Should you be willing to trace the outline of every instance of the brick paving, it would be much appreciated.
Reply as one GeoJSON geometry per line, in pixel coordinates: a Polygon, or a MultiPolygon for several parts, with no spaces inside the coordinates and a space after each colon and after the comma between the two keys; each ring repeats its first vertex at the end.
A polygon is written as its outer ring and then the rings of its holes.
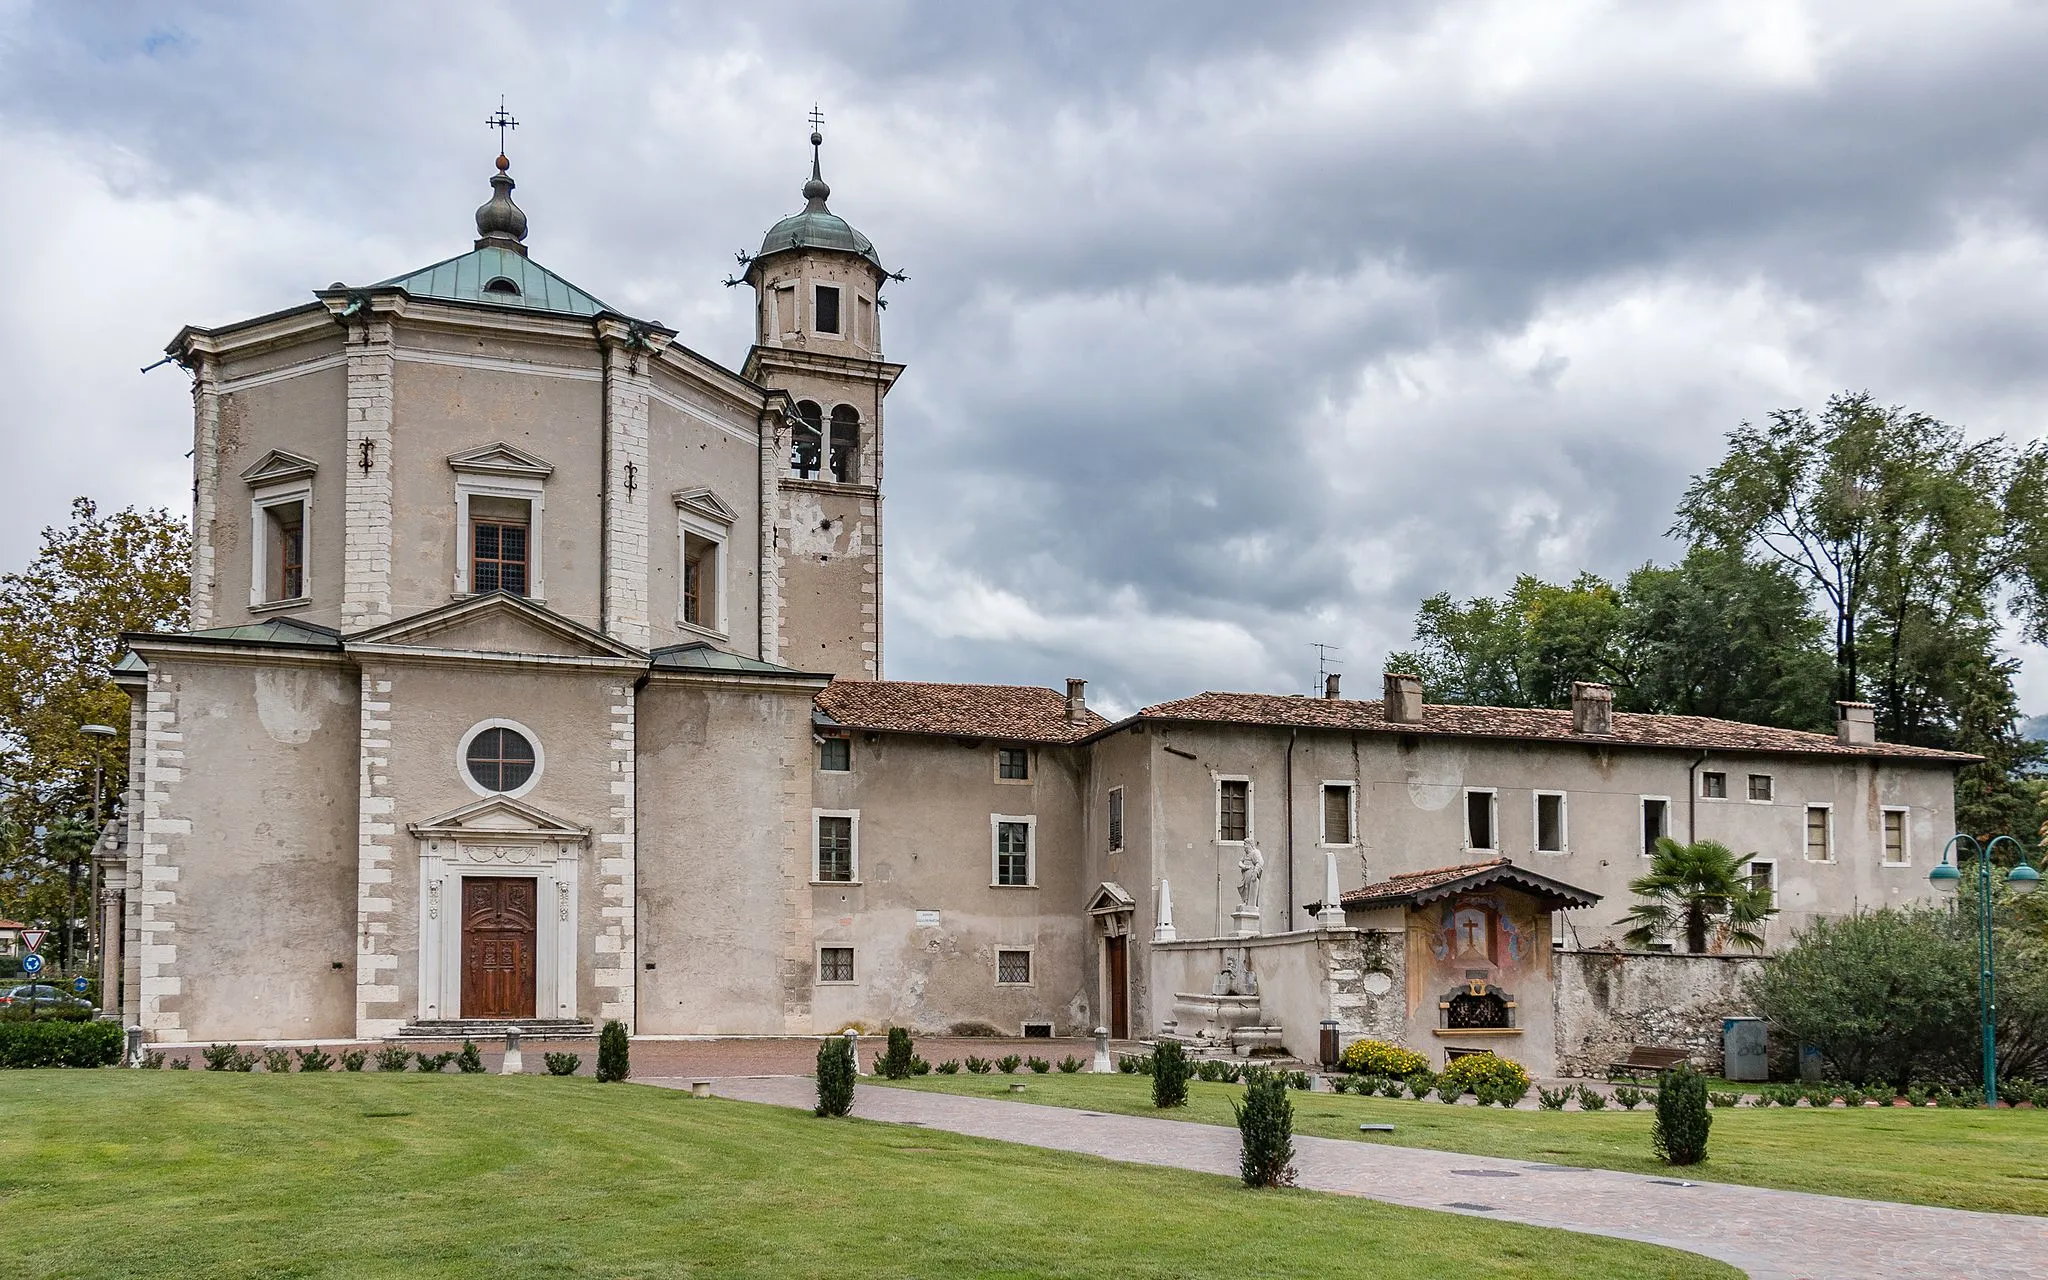
{"type": "MultiPolygon", "coordinates": [[[[1989,1214],[1559,1166],[1315,1137],[1296,1137],[1296,1163],[1301,1187],[1405,1205],[1629,1239],[1687,1250],[1731,1263],[1759,1280],[1816,1280],[1823,1277],[1892,1280],[1970,1277],[1974,1280],[2036,1280],[2048,1274],[2048,1221],[2028,1216],[1989,1214]]],[[[1125,1161],[1236,1176],[1239,1138],[1234,1128],[872,1086],[858,1087],[854,1116],[1125,1161]]],[[[714,1093],[738,1100],[809,1109],[815,1101],[814,1084],[803,1077],[715,1078],[714,1093]]],[[[688,1078],[657,1079],[649,1072],[642,1083],[681,1088],[688,1078]]]]}

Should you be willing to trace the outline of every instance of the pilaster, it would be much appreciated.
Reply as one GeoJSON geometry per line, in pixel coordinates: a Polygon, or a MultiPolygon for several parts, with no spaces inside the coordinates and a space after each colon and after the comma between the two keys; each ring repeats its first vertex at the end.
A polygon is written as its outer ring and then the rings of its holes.
{"type": "Polygon", "coordinates": [[[604,348],[604,616],[602,629],[614,638],[643,649],[650,645],[649,562],[649,496],[652,491],[648,469],[649,398],[650,382],[646,366],[645,336],[631,333],[623,340],[606,340],[604,348]]]}
{"type": "Polygon", "coordinates": [[[174,796],[184,770],[184,738],[179,720],[179,700],[175,682],[161,671],[150,671],[145,697],[142,787],[142,833],[136,899],[138,1021],[152,1041],[181,1042],[187,1037],[181,1019],[182,976],[179,964],[180,853],[185,839],[191,835],[191,819],[174,816],[174,796]]]}
{"type": "Polygon", "coordinates": [[[364,667],[361,677],[359,736],[359,776],[356,1037],[363,1040],[392,1035],[407,1021],[398,982],[400,961],[393,933],[396,824],[394,792],[389,773],[392,683],[382,668],[364,667]]]}
{"type": "Polygon", "coordinates": [[[193,466],[193,533],[192,568],[189,600],[190,627],[196,631],[214,625],[217,605],[218,573],[215,548],[220,464],[219,452],[220,412],[219,366],[217,358],[207,353],[194,353],[190,367],[193,378],[194,421],[193,466]]]}
{"type": "Polygon", "coordinates": [[[806,699],[779,716],[784,733],[783,786],[783,931],[782,982],[784,1031],[790,1034],[813,1035],[813,998],[817,959],[814,951],[812,809],[814,798],[811,765],[810,702],[806,699]]]}
{"type": "Polygon", "coordinates": [[[599,922],[594,939],[594,983],[598,990],[600,1019],[619,1019],[632,1029],[635,1017],[636,913],[636,694],[629,684],[608,685],[610,699],[612,831],[600,834],[596,843],[599,922]]]}
{"type": "Polygon", "coordinates": [[[347,380],[347,453],[345,495],[345,565],[341,621],[344,631],[379,626],[391,620],[393,429],[394,349],[390,320],[373,317],[349,327],[345,341],[347,380]]]}
{"type": "Polygon", "coordinates": [[[780,401],[772,396],[757,421],[760,444],[759,511],[759,658],[772,664],[781,662],[783,553],[777,531],[782,518],[782,496],[778,480],[791,446],[790,429],[780,401]]]}

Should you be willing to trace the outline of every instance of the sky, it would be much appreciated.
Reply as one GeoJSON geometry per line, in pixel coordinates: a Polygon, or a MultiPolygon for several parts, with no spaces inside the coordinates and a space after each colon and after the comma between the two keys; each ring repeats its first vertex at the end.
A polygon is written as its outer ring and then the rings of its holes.
{"type": "MultiPolygon", "coordinates": [[[[12,277],[0,292],[0,565],[19,566],[74,496],[189,510],[190,380],[171,365],[141,374],[183,323],[216,325],[298,304],[328,282],[371,283],[468,249],[498,143],[483,121],[503,97],[521,123],[509,146],[534,258],[619,308],[666,323],[690,346],[736,368],[751,337],[750,298],[720,283],[774,220],[801,207],[810,108],[824,112],[830,202],[910,278],[887,289],[886,354],[909,368],[887,402],[887,675],[1039,684],[1088,677],[1091,703],[1113,713],[1203,689],[1308,692],[1326,642],[1352,696],[1375,696],[1385,654],[1408,644],[1421,597],[1499,592],[1518,575],[1617,574],[1680,550],[1665,536],[1678,495],[1738,423],[1854,388],[1987,434],[2037,440],[2048,428],[2048,10],[2043,0],[1360,3],[1130,2],[775,4],[0,3],[0,229],[12,277]]],[[[2019,648],[2026,712],[2048,713],[2048,651],[2019,648]]]]}

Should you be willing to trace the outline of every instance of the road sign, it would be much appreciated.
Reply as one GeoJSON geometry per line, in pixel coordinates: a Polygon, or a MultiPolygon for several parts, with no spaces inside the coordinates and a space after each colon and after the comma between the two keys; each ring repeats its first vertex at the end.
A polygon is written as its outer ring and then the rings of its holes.
{"type": "Polygon", "coordinates": [[[47,935],[47,930],[32,928],[23,930],[21,935],[23,943],[29,953],[39,952],[40,945],[47,935]]]}
{"type": "Polygon", "coordinates": [[[72,989],[77,995],[84,995],[88,991],[89,985],[88,978],[82,974],[73,978],[72,989]]]}
{"type": "Polygon", "coordinates": [[[40,973],[44,964],[42,957],[31,952],[22,958],[21,966],[25,974],[30,977],[34,977],[40,973]]]}

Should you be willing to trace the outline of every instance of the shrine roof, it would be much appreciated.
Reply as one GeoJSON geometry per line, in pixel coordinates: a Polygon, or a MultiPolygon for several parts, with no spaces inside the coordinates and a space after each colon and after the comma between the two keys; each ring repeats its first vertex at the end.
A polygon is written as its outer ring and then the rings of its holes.
{"type": "Polygon", "coordinates": [[[1340,901],[1345,908],[1423,905],[1449,896],[1499,884],[1515,888],[1552,902],[1551,910],[1590,906],[1600,901],[1600,895],[1516,866],[1510,859],[1500,858],[1484,862],[1456,865],[1398,875],[1342,893],[1340,901]]]}

